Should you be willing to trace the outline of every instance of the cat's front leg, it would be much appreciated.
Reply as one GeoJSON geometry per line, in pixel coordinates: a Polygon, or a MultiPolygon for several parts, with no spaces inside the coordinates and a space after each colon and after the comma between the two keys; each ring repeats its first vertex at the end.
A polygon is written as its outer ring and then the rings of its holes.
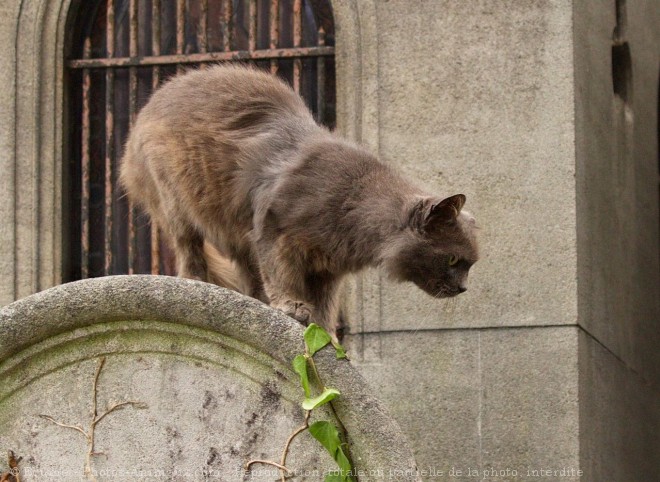
{"type": "Polygon", "coordinates": [[[313,304],[305,300],[304,267],[292,253],[289,247],[281,240],[274,242],[262,239],[258,244],[258,255],[259,269],[263,283],[263,288],[268,298],[270,306],[281,311],[305,325],[313,321],[312,316],[314,312],[313,304]]]}

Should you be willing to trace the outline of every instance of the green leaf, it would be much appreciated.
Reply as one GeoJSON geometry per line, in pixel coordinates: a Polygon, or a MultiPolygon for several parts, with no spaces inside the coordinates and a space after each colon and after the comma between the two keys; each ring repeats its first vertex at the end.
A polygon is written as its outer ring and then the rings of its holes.
{"type": "Polygon", "coordinates": [[[319,350],[327,345],[332,340],[330,336],[323,328],[313,322],[306,329],[304,333],[304,339],[310,356],[312,356],[319,350]]]}
{"type": "Polygon", "coordinates": [[[348,357],[345,351],[345,350],[341,344],[333,339],[331,339],[331,342],[336,351],[336,358],[339,359],[347,359],[348,357]]]}
{"type": "Polygon", "coordinates": [[[309,426],[309,433],[322,444],[334,459],[341,470],[342,475],[330,474],[326,477],[326,481],[342,481],[352,480],[349,474],[352,469],[348,460],[341,447],[342,444],[339,435],[338,429],[331,423],[327,421],[319,421],[309,426]],[[334,477],[329,479],[328,477],[334,477]]]}
{"type": "Polygon", "coordinates": [[[327,421],[318,421],[309,426],[309,433],[322,444],[334,459],[337,452],[341,446],[338,429],[331,423],[327,421]]]}
{"type": "Polygon", "coordinates": [[[305,355],[297,355],[292,362],[294,371],[300,376],[301,384],[307,398],[309,398],[311,393],[310,391],[309,380],[307,370],[307,359],[305,355]]]}
{"type": "Polygon", "coordinates": [[[326,388],[321,395],[314,398],[306,398],[302,403],[303,409],[308,410],[312,410],[329,402],[339,396],[341,394],[338,390],[331,388],[326,388]]]}
{"type": "Polygon", "coordinates": [[[340,447],[335,458],[335,460],[345,476],[349,474],[351,470],[351,466],[349,461],[343,451],[340,447]]]}

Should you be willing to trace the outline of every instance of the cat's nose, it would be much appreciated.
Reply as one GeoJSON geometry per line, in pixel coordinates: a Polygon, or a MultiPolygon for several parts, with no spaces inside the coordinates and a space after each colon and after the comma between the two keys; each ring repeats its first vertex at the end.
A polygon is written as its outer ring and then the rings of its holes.
{"type": "Polygon", "coordinates": [[[459,293],[465,293],[463,292],[467,291],[467,287],[465,286],[458,286],[458,289],[459,293]]]}

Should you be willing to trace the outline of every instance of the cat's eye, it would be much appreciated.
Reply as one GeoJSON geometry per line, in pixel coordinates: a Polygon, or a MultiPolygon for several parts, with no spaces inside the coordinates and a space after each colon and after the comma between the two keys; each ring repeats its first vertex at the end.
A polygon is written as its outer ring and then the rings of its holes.
{"type": "Polygon", "coordinates": [[[450,255],[448,262],[449,266],[453,266],[457,264],[458,262],[458,257],[454,255],[450,255]]]}

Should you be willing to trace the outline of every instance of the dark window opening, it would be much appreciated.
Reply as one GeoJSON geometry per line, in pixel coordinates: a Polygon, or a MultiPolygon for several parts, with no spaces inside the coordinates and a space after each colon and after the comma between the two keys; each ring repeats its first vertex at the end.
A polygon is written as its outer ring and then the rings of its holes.
{"type": "Polygon", "coordinates": [[[611,50],[612,78],[614,95],[621,99],[627,105],[632,104],[632,64],[631,53],[629,44],[626,40],[627,28],[627,21],[626,0],[616,0],[615,5],[616,24],[613,34],[613,44],[611,50]]]}
{"type": "Polygon", "coordinates": [[[185,70],[216,62],[248,62],[282,77],[302,96],[318,120],[333,129],[335,123],[334,27],[330,0],[79,0],[71,8],[67,61],[67,94],[68,156],[63,185],[65,196],[63,281],[107,275],[134,273],[174,274],[174,256],[145,214],[131,206],[117,186],[117,175],[124,142],[137,112],[148,100],[151,92],[170,77],[185,70]]]}
{"type": "Polygon", "coordinates": [[[626,42],[612,46],[612,70],[613,90],[614,94],[620,98],[625,104],[630,104],[632,96],[632,63],[629,44],[626,42]]]}

